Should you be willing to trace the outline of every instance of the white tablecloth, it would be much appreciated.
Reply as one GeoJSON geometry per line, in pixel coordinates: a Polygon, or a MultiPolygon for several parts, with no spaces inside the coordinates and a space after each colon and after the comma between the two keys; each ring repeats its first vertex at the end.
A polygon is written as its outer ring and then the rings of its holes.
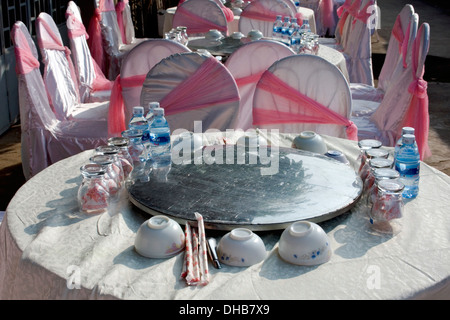
{"type": "Polygon", "coordinates": [[[349,77],[346,60],[344,54],[341,52],[333,48],[323,45],[319,45],[319,50],[317,54],[319,56],[323,58],[333,64],[341,71],[345,78],[349,81],[349,77]]]}
{"type": "MultiPolygon", "coordinates": [[[[315,33],[316,31],[316,23],[315,18],[314,11],[308,8],[299,7],[299,12],[301,13],[303,18],[308,20],[312,32],[315,33]]],[[[164,16],[164,21],[163,32],[162,36],[172,28],[173,17],[176,11],[176,7],[171,7],[166,10],[164,16]]],[[[239,22],[240,16],[234,15],[234,20],[228,23],[228,28],[230,36],[234,32],[239,32],[239,22]]]]}
{"type": "MultiPolygon", "coordinates": [[[[382,237],[369,234],[366,218],[356,209],[320,224],[328,235],[333,253],[329,262],[312,268],[285,263],[278,255],[278,242],[281,232],[275,231],[259,233],[265,244],[268,255],[264,261],[246,268],[224,266],[219,270],[209,265],[211,283],[203,287],[189,287],[181,276],[183,253],[168,259],[148,259],[137,254],[133,247],[138,226],[150,217],[138,210],[124,197],[118,206],[101,215],[83,215],[78,212],[76,196],[81,180],[79,167],[87,162],[93,151],[85,152],[54,164],[31,179],[19,190],[11,201],[0,229],[0,299],[218,299],[283,299],[379,299],[450,298],[450,197],[450,177],[422,163],[420,175],[420,192],[418,198],[406,202],[405,206],[402,231],[394,237],[382,237]]],[[[342,150],[354,165],[359,151],[356,142],[323,136],[329,149],[342,150]]],[[[278,142],[282,146],[290,146],[294,135],[282,134],[267,138],[270,143],[278,142]]],[[[208,136],[209,144],[224,142],[219,133],[208,136]]],[[[214,235],[219,241],[220,233],[208,233],[214,235]]],[[[228,140],[234,143],[237,135],[228,140]]]]}

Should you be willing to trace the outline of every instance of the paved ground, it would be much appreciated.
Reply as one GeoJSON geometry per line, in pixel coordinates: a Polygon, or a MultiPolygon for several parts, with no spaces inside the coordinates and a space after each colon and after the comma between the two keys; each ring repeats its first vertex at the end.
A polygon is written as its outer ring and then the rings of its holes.
{"type": "MultiPolygon", "coordinates": [[[[450,60],[450,50],[448,44],[450,40],[450,5],[446,2],[434,0],[412,0],[408,1],[400,0],[378,0],[381,14],[381,28],[378,32],[378,37],[373,37],[373,56],[374,74],[377,78],[383,62],[391,30],[397,15],[405,4],[409,3],[413,5],[420,18],[420,23],[429,22],[431,31],[431,44],[429,54],[426,61],[425,78],[428,82],[429,107],[430,119],[430,131],[429,142],[433,156],[429,158],[425,162],[450,176],[450,60]]],[[[4,211],[11,198],[24,182],[21,165],[20,144],[20,125],[15,125],[0,137],[0,211],[4,211]]]]}

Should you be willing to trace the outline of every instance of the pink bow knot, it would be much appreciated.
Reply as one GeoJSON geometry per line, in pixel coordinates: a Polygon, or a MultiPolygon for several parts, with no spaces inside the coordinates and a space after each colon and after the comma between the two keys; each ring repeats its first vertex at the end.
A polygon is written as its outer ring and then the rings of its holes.
{"type": "Polygon", "coordinates": [[[418,97],[419,98],[424,98],[427,94],[427,81],[426,81],[421,78],[417,78],[419,79],[416,79],[409,85],[408,90],[410,93],[418,97]]]}

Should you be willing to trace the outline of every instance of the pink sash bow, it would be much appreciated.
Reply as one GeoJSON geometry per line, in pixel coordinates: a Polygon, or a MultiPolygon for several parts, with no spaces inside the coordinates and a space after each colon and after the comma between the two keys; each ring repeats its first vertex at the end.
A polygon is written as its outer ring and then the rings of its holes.
{"type": "Polygon", "coordinates": [[[126,129],[124,103],[122,93],[123,88],[138,87],[142,87],[144,80],[145,82],[146,74],[142,75],[138,75],[126,78],[122,78],[118,75],[112,87],[110,101],[108,117],[108,133],[110,137],[115,136],[119,134],[126,129]]]}
{"type": "Polygon", "coordinates": [[[418,64],[418,60],[417,56],[421,48],[420,45],[420,38],[416,38],[414,42],[412,56],[412,69],[414,80],[409,84],[408,91],[413,95],[401,127],[408,126],[415,128],[416,141],[419,149],[421,161],[422,160],[432,155],[428,144],[429,122],[429,105],[427,90],[427,82],[423,79],[424,69],[419,77],[417,76],[418,64]]]}
{"type": "Polygon", "coordinates": [[[409,37],[411,25],[411,21],[408,25],[408,27],[405,35],[403,31],[401,20],[399,15],[397,18],[394,24],[392,32],[393,35],[398,42],[399,48],[399,52],[402,56],[403,63],[403,67],[406,68],[407,66],[406,60],[409,41],[409,37]]]}
{"type": "Polygon", "coordinates": [[[32,53],[27,40],[22,33],[17,33],[17,37],[21,37],[20,44],[24,47],[15,46],[14,48],[16,59],[16,72],[19,74],[26,74],[30,72],[35,69],[40,67],[39,61],[35,57],[32,53]]]}
{"type": "Polygon", "coordinates": [[[165,108],[165,114],[170,115],[202,108],[206,108],[214,105],[236,101],[240,98],[235,96],[235,92],[225,93],[219,98],[216,93],[223,90],[223,84],[218,77],[222,72],[222,65],[213,57],[208,57],[202,64],[192,75],[183,81],[163,98],[160,102],[161,107],[165,108]],[[198,85],[200,82],[201,86],[198,85]]]}
{"type": "Polygon", "coordinates": [[[265,71],[258,85],[265,91],[281,96],[290,101],[296,102],[297,112],[284,112],[276,110],[266,110],[259,108],[253,108],[253,125],[259,125],[289,123],[306,123],[329,124],[336,124],[345,126],[347,137],[352,140],[358,140],[357,133],[357,127],[353,122],[317,102],[294,89],[270,72],[265,71]],[[308,111],[308,114],[300,114],[300,111],[308,111]]]}

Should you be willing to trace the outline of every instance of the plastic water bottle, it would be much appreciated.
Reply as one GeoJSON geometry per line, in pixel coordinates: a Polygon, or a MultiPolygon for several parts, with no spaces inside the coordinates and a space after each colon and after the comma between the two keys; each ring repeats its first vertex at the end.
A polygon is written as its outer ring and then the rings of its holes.
{"type": "Polygon", "coordinates": [[[301,36],[299,32],[299,27],[297,24],[294,29],[289,39],[289,45],[292,50],[296,53],[299,53],[299,51],[301,43],[301,36]]]}
{"type": "Polygon", "coordinates": [[[395,145],[394,154],[394,159],[396,158],[399,150],[402,144],[402,138],[404,134],[410,134],[414,135],[415,133],[415,129],[411,127],[403,127],[401,136],[398,140],[395,145]]]}
{"type": "Polygon", "coordinates": [[[146,115],[146,119],[148,123],[149,126],[154,117],[154,110],[155,108],[159,108],[160,106],[159,102],[150,102],[148,105],[148,110],[146,115]]]}
{"type": "Polygon", "coordinates": [[[284,19],[281,30],[281,38],[287,40],[288,38],[288,30],[291,24],[290,18],[289,16],[285,16],[284,19]]]}
{"type": "Polygon", "coordinates": [[[302,25],[300,27],[300,33],[303,34],[310,33],[311,31],[309,23],[310,22],[306,19],[304,19],[302,25]]]}
{"type": "Polygon", "coordinates": [[[273,25],[273,32],[272,37],[275,39],[280,39],[281,37],[281,30],[283,22],[282,21],[282,17],[281,15],[277,15],[276,19],[273,25]]]}
{"type": "Polygon", "coordinates": [[[164,108],[154,108],[154,116],[153,120],[150,124],[149,128],[150,132],[150,137],[151,153],[153,161],[153,167],[157,167],[166,166],[170,164],[171,160],[171,153],[170,130],[169,125],[164,115],[164,108]]]}
{"type": "Polygon", "coordinates": [[[292,39],[291,38],[295,29],[298,27],[297,20],[296,18],[292,18],[291,21],[291,23],[289,27],[287,32],[288,36],[288,39],[292,39]]]}
{"type": "Polygon", "coordinates": [[[415,136],[410,134],[405,134],[402,138],[402,144],[399,150],[395,160],[395,170],[399,171],[400,177],[399,179],[405,186],[403,193],[403,198],[415,198],[419,191],[420,156],[418,148],[415,142],[415,136]]]}
{"type": "Polygon", "coordinates": [[[143,131],[142,140],[143,144],[145,147],[147,151],[148,156],[150,152],[149,147],[150,149],[149,140],[149,125],[144,115],[144,108],[141,106],[136,106],[134,107],[133,108],[133,115],[130,121],[129,125],[129,129],[136,130],[141,130],[143,131]]]}

